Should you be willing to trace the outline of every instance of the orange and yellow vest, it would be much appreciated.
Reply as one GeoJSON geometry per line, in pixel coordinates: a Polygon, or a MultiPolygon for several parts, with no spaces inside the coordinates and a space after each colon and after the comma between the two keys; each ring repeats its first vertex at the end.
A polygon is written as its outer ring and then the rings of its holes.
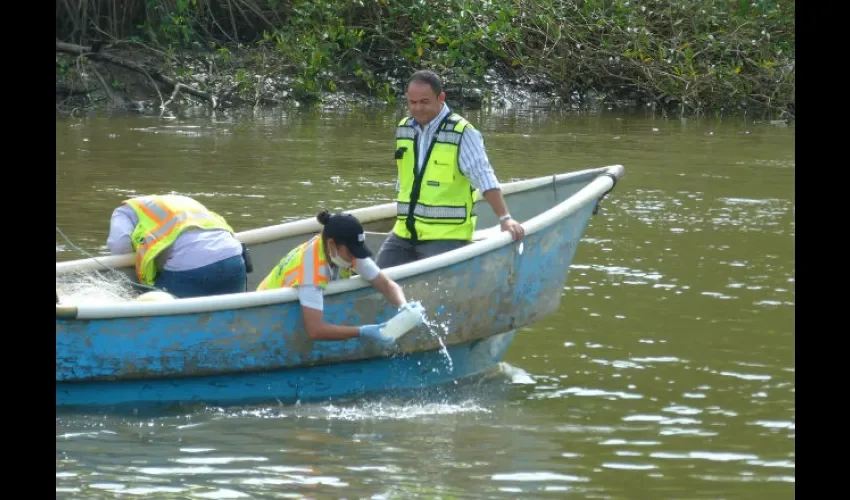
{"type": "Polygon", "coordinates": [[[133,209],[139,220],[131,236],[133,248],[136,253],[135,265],[137,277],[140,283],[153,286],[157,273],[155,260],[158,255],[172,244],[187,228],[220,229],[233,233],[232,229],[221,216],[209,210],[202,204],[188,197],[177,195],[153,195],[124,200],[121,205],[128,205],[133,209]]]}
{"type": "MultiPolygon", "coordinates": [[[[325,289],[330,281],[330,269],[328,265],[324,248],[321,239],[321,235],[317,235],[306,242],[290,250],[262,281],[257,288],[258,291],[289,287],[296,288],[302,285],[313,285],[325,289]]],[[[352,276],[352,271],[348,269],[339,269],[339,279],[344,279],[352,276]]],[[[355,259],[353,267],[357,264],[355,259]]]]}
{"type": "Polygon", "coordinates": [[[396,127],[396,153],[399,187],[397,202],[397,218],[393,231],[400,237],[417,241],[453,239],[471,241],[477,220],[474,211],[475,192],[470,183],[459,167],[459,152],[462,135],[467,128],[473,129],[468,121],[456,113],[449,113],[438,127],[429,151],[417,151],[418,134],[413,125],[413,117],[405,117],[396,127]],[[416,173],[417,157],[425,155],[421,171],[416,173]]]}

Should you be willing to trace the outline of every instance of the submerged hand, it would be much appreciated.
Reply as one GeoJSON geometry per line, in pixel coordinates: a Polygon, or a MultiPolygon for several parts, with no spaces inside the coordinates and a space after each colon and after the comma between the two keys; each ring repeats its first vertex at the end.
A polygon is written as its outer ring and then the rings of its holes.
{"type": "Polygon", "coordinates": [[[387,326],[387,322],[379,324],[364,325],[359,328],[359,334],[361,338],[368,338],[383,345],[390,345],[394,343],[394,339],[382,335],[382,331],[387,326]]]}

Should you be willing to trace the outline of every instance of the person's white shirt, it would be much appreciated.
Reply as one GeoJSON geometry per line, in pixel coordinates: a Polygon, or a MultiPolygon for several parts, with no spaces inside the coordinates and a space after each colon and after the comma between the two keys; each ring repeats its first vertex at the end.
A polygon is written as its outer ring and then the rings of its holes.
{"type": "MultiPolygon", "coordinates": [[[[312,309],[323,310],[323,289],[314,285],[303,285],[298,287],[298,297],[301,305],[312,309]]],[[[353,268],[356,272],[366,280],[370,282],[374,280],[378,275],[380,270],[374,260],[368,257],[363,259],[356,259],[353,268]]],[[[339,269],[326,264],[331,272],[331,281],[335,280],[338,275],[339,269]]]]}

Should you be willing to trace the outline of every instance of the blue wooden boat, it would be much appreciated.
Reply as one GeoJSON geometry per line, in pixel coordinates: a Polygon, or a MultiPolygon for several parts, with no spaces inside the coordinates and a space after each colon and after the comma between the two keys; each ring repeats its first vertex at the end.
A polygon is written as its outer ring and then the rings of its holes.
{"type": "MultiPolygon", "coordinates": [[[[479,198],[477,205],[478,229],[472,244],[438,256],[386,270],[387,274],[402,285],[409,300],[419,300],[427,310],[428,321],[402,337],[394,348],[384,349],[365,340],[311,341],[305,333],[295,290],[285,289],[158,302],[76,303],[60,300],[56,307],[56,406],[61,407],[138,407],[161,404],[192,403],[223,405],[344,399],[391,391],[428,388],[484,374],[499,363],[519,328],[532,324],[558,309],[573,255],[598,204],[623,174],[623,166],[615,165],[503,184],[503,191],[513,216],[523,224],[527,237],[515,244],[508,233],[501,232],[490,206],[479,198]]],[[[321,225],[313,217],[238,233],[238,237],[249,247],[255,271],[249,275],[249,290],[254,290],[261,279],[289,249],[318,233],[321,225]]],[[[361,277],[331,283],[326,292],[325,315],[329,322],[344,324],[382,323],[397,312],[361,277]]],[[[81,274],[119,270],[134,280],[132,255],[121,255],[57,262],[57,294],[63,279],[81,274]]],[[[376,252],[394,222],[395,202],[350,211],[365,224],[368,245],[376,252]]]]}

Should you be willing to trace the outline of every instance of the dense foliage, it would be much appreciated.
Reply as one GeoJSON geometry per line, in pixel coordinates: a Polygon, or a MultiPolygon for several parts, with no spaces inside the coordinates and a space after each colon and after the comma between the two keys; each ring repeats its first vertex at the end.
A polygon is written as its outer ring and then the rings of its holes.
{"type": "Polygon", "coordinates": [[[123,0],[60,0],[57,4],[57,37],[75,43],[133,41],[160,49],[175,71],[180,65],[178,55],[207,58],[209,67],[231,72],[243,85],[240,90],[250,95],[257,80],[253,75],[286,74],[294,96],[307,99],[326,91],[361,90],[391,102],[403,89],[405,78],[416,69],[429,66],[444,75],[449,83],[487,88],[483,78],[489,72],[512,81],[527,81],[565,97],[579,97],[592,93],[612,99],[679,107],[701,111],[763,107],[774,110],[792,110],[795,96],[794,0],[210,0],[123,0]]]}

